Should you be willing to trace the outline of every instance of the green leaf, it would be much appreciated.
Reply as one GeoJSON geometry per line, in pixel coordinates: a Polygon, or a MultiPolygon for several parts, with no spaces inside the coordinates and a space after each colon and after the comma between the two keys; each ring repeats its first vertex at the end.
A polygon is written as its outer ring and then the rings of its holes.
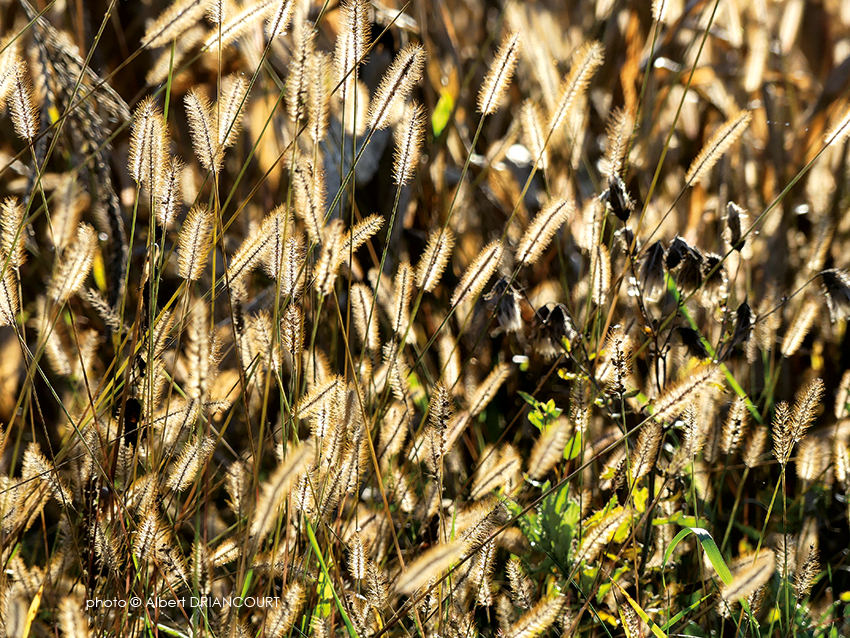
{"type": "Polygon", "coordinates": [[[352,622],[347,614],[337,593],[333,587],[329,573],[311,524],[308,518],[305,517],[306,528],[311,546],[319,561],[322,573],[330,585],[330,590],[345,625],[351,638],[359,638],[352,622]]]}
{"type": "Polygon", "coordinates": [[[537,409],[540,404],[536,399],[527,393],[522,391],[518,391],[519,396],[527,403],[533,407],[533,408],[537,409]]]}
{"type": "Polygon", "coordinates": [[[627,600],[630,605],[642,620],[647,624],[654,635],[658,638],[667,638],[667,635],[654,623],[640,606],[616,581],[614,584],[627,600]]]}
{"type": "Polygon", "coordinates": [[[577,432],[574,436],[570,438],[565,447],[564,452],[564,460],[572,460],[576,458],[581,454],[582,448],[582,437],[581,432],[577,432]]]}
{"type": "Polygon", "coordinates": [[[454,107],[454,100],[449,90],[443,89],[432,116],[432,127],[435,137],[439,136],[445,128],[449,121],[454,107]]]}
{"type": "Polygon", "coordinates": [[[687,527],[679,532],[674,538],[665,553],[663,563],[666,564],[670,558],[676,546],[686,537],[690,534],[694,534],[697,538],[715,570],[725,585],[731,584],[733,578],[731,572],[723,559],[719,549],[708,531],[702,528],[696,527],[687,527]]]}

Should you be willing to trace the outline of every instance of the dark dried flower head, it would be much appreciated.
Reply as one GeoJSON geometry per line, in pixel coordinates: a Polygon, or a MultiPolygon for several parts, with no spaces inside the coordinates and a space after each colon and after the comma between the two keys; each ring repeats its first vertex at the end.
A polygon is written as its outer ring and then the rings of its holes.
{"type": "Polygon", "coordinates": [[[846,271],[837,269],[831,269],[820,272],[831,319],[833,323],[837,320],[846,319],[850,314],[850,276],[846,271]]]}
{"type": "MultiPolygon", "coordinates": [[[[678,267],[684,259],[691,248],[685,240],[678,235],[673,241],[667,250],[665,256],[665,265],[668,271],[671,271],[678,267]]],[[[661,243],[659,241],[656,246],[661,243]]]]}
{"type": "Polygon", "coordinates": [[[752,332],[754,321],[754,316],[749,305],[746,300],[741,303],[736,312],[736,319],[732,335],[726,350],[727,357],[733,348],[748,341],[752,332]]]}
{"type": "Polygon", "coordinates": [[[634,209],[635,203],[628,193],[624,182],[620,176],[615,174],[608,178],[608,187],[600,196],[600,200],[605,203],[608,210],[616,215],[621,221],[626,222],[634,209]]]}
{"type": "Polygon", "coordinates": [[[658,291],[663,291],[664,287],[664,279],[665,249],[663,244],[660,240],[649,246],[640,262],[639,273],[638,275],[640,284],[643,289],[643,293],[651,300],[656,300],[658,291]]]}
{"type": "Polygon", "coordinates": [[[698,332],[690,327],[678,326],[675,331],[682,344],[687,347],[690,355],[702,359],[709,358],[709,354],[698,332]]]}
{"type": "Polygon", "coordinates": [[[678,268],[675,278],[678,287],[685,292],[692,292],[700,287],[702,283],[702,277],[704,258],[701,252],[695,247],[688,245],[685,240],[677,236],[666,253],[666,267],[671,273],[678,268]]]}
{"type": "Polygon", "coordinates": [[[707,307],[712,307],[721,301],[722,298],[726,296],[728,280],[728,277],[726,269],[722,262],[722,257],[714,252],[706,254],[701,267],[701,275],[703,280],[702,299],[702,303],[707,307]]]}
{"type": "Polygon", "coordinates": [[[615,237],[618,241],[620,247],[622,251],[628,254],[631,254],[636,257],[640,250],[640,242],[635,240],[634,232],[629,227],[625,226],[615,232],[615,237]]]}
{"type": "Polygon", "coordinates": [[[724,238],[733,249],[741,253],[741,256],[747,259],[751,257],[751,235],[744,236],[744,228],[747,224],[748,218],[747,212],[742,208],[733,202],[728,202],[724,219],[726,226],[724,233],[724,238]]]}
{"type": "Polygon", "coordinates": [[[549,359],[553,358],[560,354],[563,350],[561,343],[564,338],[571,342],[578,336],[567,310],[563,304],[559,304],[550,309],[547,305],[536,310],[534,331],[535,345],[540,354],[549,359]]]}
{"type": "Polygon", "coordinates": [[[501,330],[505,332],[519,332],[522,328],[522,320],[520,306],[520,302],[522,298],[522,291],[516,284],[505,277],[501,277],[483,298],[486,301],[496,300],[497,306],[497,319],[501,330]]]}

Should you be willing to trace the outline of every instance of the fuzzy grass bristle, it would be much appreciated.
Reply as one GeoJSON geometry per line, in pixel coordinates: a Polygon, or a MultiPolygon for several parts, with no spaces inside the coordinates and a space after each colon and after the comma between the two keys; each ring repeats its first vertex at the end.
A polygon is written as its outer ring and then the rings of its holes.
{"type": "Polygon", "coordinates": [[[395,149],[393,169],[395,183],[399,185],[407,184],[413,179],[419,160],[425,132],[425,113],[423,108],[416,103],[407,108],[395,132],[395,149]]]}
{"type": "Polygon", "coordinates": [[[146,48],[155,48],[169,44],[173,41],[178,40],[181,35],[201,19],[207,10],[208,3],[203,0],[177,0],[160,14],[156,20],[148,27],[141,41],[141,45],[146,48]]]}
{"type": "Polygon", "coordinates": [[[495,112],[512,79],[519,58],[520,46],[520,34],[517,30],[505,35],[487,72],[478,95],[478,111],[484,115],[489,115],[495,112]]]}
{"type": "Polygon", "coordinates": [[[687,184],[693,186],[700,183],[721,157],[744,133],[752,120],[752,111],[744,110],[734,116],[729,118],[708,141],[688,169],[685,178],[687,184]]]}
{"type": "Polygon", "coordinates": [[[451,305],[456,306],[468,299],[477,297],[486,285],[500,263],[504,250],[503,245],[498,241],[494,241],[483,248],[468,267],[461,278],[460,282],[452,296],[451,305]]]}
{"type": "Polygon", "coordinates": [[[574,205],[572,201],[564,198],[551,201],[541,210],[526,230],[521,239],[517,248],[515,258],[522,265],[533,265],[538,261],[558,231],[568,220],[574,211],[574,205]]]}
{"type": "Polygon", "coordinates": [[[7,99],[10,105],[11,116],[15,132],[19,137],[32,143],[39,131],[39,115],[36,105],[31,79],[25,62],[19,58],[14,65],[8,85],[7,99]]]}
{"type": "Polygon", "coordinates": [[[202,276],[208,260],[213,230],[213,212],[203,205],[197,205],[190,210],[182,226],[179,236],[179,275],[188,281],[197,281],[202,276]]]}
{"type": "MultiPolygon", "coordinates": [[[[402,118],[404,101],[421,78],[425,62],[425,52],[421,45],[408,45],[402,49],[393,61],[383,78],[369,107],[369,121],[372,128],[378,130],[394,124],[402,118]]],[[[414,106],[414,117],[417,110],[414,106]]]]}
{"type": "Polygon", "coordinates": [[[186,113],[192,135],[193,147],[198,160],[206,170],[216,173],[220,171],[223,159],[223,150],[219,143],[218,122],[209,99],[200,90],[193,88],[184,98],[186,113]]]}

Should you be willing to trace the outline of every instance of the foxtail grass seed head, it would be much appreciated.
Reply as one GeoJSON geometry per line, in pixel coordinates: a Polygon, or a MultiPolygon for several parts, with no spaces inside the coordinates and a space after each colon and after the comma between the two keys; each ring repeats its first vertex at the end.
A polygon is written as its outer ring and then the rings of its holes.
{"type": "Polygon", "coordinates": [[[427,292],[433,291],[438,285],[450,258],[455,241],[455,236],[452,230],[448,228],[442,228],[431,232],[425,249],[417,265],[415,283],[417,287],[427,292]]]}
{"type": "Polygon", "coordinates": [[[538,261],[549,245],[557,232],[567,221],[574,211],[574,205],[572,201],[564,198],[551,201],[538,214],[523,234],[517,248],[515,258],[520,265],[532,265],[538,261]]]}
{"type": "Polygon", "coordinates": [[[226,19],[213,28],[204,44],[204,48],[218,54],[219,47],[227,47],[244,36],[258,23],[267,17],[279,4],[281,0],[258,0],[254,2],[247,3],[226,12],[226,19]]]}
{"type": "Polygon", "coordinates": [[[181,186],[184,164],[180,157],[171,157],[166,165],[160,190],[156,194],[156,212],[157,222],[164,231],[172,227],[180,211],[182,195],[181,186]]]}
{"type": "Polygon", "coordinates": [[[61,303],[66,301],[81,288],[91,270],[98,246],[98,240],[97,233],[91,225],[82,222],[77,229],[76,241],[64,251],[61,257],[60,264],[49,287],[49,295],[53,300],[61,303]]]}
{"type": "MultiPolygon", "coordinates": [[[[384,76],[369,107],[369,114],[370,126],[376,130],[392,125],[399,121],[404,113],[404,103],[414,87],[421,79],[425,61],[425,52],[421,45],[414,45],[410,44],[400,51],[384,76]]],[[[420,117],[424,117],[424,112],[420,117]]]]}
{"type": "Polygon", "coordinates": [[[352,230],[345,234],[342,246],[341,251],[344,258],[348,256],[351,252],[355,252],[370,239],[378,233],[383,226],[384,222],[384,218],[378,215],[371,215],[357,223],[352,230]]]}
{"type": "Polygon", "coordinates": [[[540,113],[538,108],[532,100],[527,100],[522,104],[521,118],[524,144],[529,149],[538,169],[546,171],[549,163],[548,156],[548,151],[546,147],[546,135],[543,130],[540,113]]]}
{"type": "Polygon", "coordinates": [[[591,269],[592,274],[591,287],[591,294],[593,302],[598,306],[604,304],[610,288],[611,276],[611,258],[608,250],[604,245],[600,244],[594,248],[591,269]]]}
{"type": "Polygon", "coordinates": [[[719,370],[714,364],[706,363],[695,367],[683,380],[669,384],[654,403],[653,416],[660,421],[671,419],[680,413],[685,408],[687,403],[694,400],[695,396],[719,380],[719,370]]]}
{"type": "Polygon", "coordinates": [[[394,135],[395,141],[395,146],[393,170],[395,183],[401,185],[409,183],[413,178],[418,164],[424,139],[425,125],[425,111],[419,104],[412,104],[406,111],[397,127],[394,135]]]}
{"type": "Polygon", "coordinates": [[[329,92],[331,61],[330,53],[317,52],[311,58],[309,66],[309,78],[307,95],[308,101],[308,131],[314,145],[318,145],[326,136],[328,126],[329,110],[329,92]]]}
{"type": "Polygon", "coordinates": [[[800,442],[806,434],[810,426],[814,421],[821,401],[822,401],[825,389],[823,381],[818,377],[809,384],[805,390],[800,393],[794,405],[791,418],[791,427],[790,431],[791,437],[794,443],[800,442]]]}
{"type": "Polygon", "coordinates": [[[244,77],[235,74],[228,76],[222,80],[222,94],[214,108],[215,112],[214,116],[217,122],[218,136],[217,143],[219,148],[223,150],[233,145],[238,135],[244,110],[248,87],[247,81],[244,77]]]}
{"type": "Polygon", "coordinates": [[[670,2],[669,0],[654,0],[652,4],[652,16],[653,20],[661,24],[665,24],[670,2]]]}
{"type": "Polygon", "coordinates": [[[469,403],[469,411],[472,416],[476,416],[481,413],[495,396],[499,389],[509,376],[511,372],[511,366],[507,364],[503,363],[495,366],[493,370],[481,384],[477,388],[469,403]]]}
{"type": "Polygon", "coordinates": [[[223,148],[219,145],[218,122],[209,99],[197,88],[192,88],[186,95],[184,99],[186,114],[192,136],[193,146],[197,159],[206,170],[215,173],[220,171],[223,159],[223,148]]]}
{"type": "Polygon", "coordinates": [[[14,81],[16,68],[20,61],[20,41],[12,32],[0,40],[0,111],[4,108],[9,94],[12,89],[14,81]]]}
{"type": "Polygon", "coordinates": [[[520,46],[520,34],[517,30],[505,35],[488,70],[481,87],[478,98],[478,111],[484,115],[489,115],[495,112],[512,79],[519,58],[520,46]]]}
{"type": "Polygon", "coordinates": [[[431,579],[440,577],[444,571],[461,558],[467,549],[465,543],[457,542],[439,544],[421,554],[416,560],[410,563],[397,579],[395,585],[396,592],[400,594],[411,594],[417,591],[431,579]]]}
{"type": "Polygon", "coordinates": [[[342,21],[341,33],[337,39],[334,55],[335,77],[335,84],[340,84],[339,99],[343,104],[354,99],[356,72],[357,67],[364,62],[370,38],[369,4],[367,0],[347,0],[340,5],[342,21]]]}
{"type": "Polygon", "coordinates": [[[788,462],[794,443],[792,432],[792,423],[790,406],[785,402],[780,402],[775,407],[772,425],[773,451],[775,457],[783,467],[788,462]]]}
{"type": "Polygon", "coordinates": [[[501,260],[504,248],[498,240],[492,242],[483,248],[466,270],[453,294],[451,301],[452,306],[456,306],[469,299],[477,298],[497,268],[501,260]]]}
{"type": "Polygon", "coordinates": [[[290,71],[285,95],[288,115],[293,124],[307,117],[309,101],[309,85],[316,80],[310,74],[310,66],[315,55],[314,45],[316,32],[313,24],[309,22],[303,22],[297,26],[295,33],[295,42],[292,61],[289,67],[290,71]]]}
{"type": "Polygon", "coordinates": [[[14,326],[16,321],[16,317],[19,311],[18,282],[15,272],[12,268],[8,268],[0,279],[0,326],[14,326]]]}
{"type": "Polygon", "coordinates": [[[781,352],[784,357],[791,357],[797,352],[811,329],[817,318],[820,307],[818,303],[812,300],[810,300],[805,303],[783,339],[781,348],[781,352]]]}
{"type": "Polygon", "coordinates": [[[271,4],[271,11],[269,12],[265,27],[266,36],[270,39],[287,35],[292,18],[298,6],[299,0],[277,0],[271,4]]]}
{"type": "Polygon", "coordinates": [[[837,390],[834,409],[836,419],[842,419],[847,415],[848,409],[848,402],[850,402],[850,370],[846,370],[843,374],[837,390]]]}
{"type": "Polygon", "coordinates": [[[757,466],[764,452],[768,434],[768,430],[764,425],[759,425],[755,427],[746,441],[746,446],[743,455],[743,460],[746,466],[751,469],[757,466]]]}
{"type": "Polygon", "coordinates": [[[634,118],[631,112],[623,108],[617,108],[612,114],[609,119],[606,131],[606,144],[605,153],[600,168],[602,174],[606,175],[610,180],[616,176],[622,176],[626,158],[635,124],[634,118]]]}
{"type": "Polygon", "coordinates": [[[721,449],[723,453],[729,455],[735,453],[744,439],[746,434],[747,423],[749,415],[746,399],[738,397],[732,404],[723,427],[721,442],[721,449]]]}
{"type": "Polygon", "coordinates": [[[743,110],[735,116],[728,119],[709,140],[703,149],[692,163],[686,174],[685,179],[688,185],[693,186],[702,181],[707,174],[719,160],[722,156],[745,132],[752,118],[752,113],[747,110],[743,110]]]}
{"type": "Polygon", "coordinates": [[[15,197],[9,197],[0,202],[0,254],[3,260],[0,265],[8,258],[10,268],[20,268],[26,260],[25,243],[25,234],[27,230],[25,224],[25,208],[15,197]]]}
{"type": "Polygon", "coordinates": [[[308,157],[303,156],[292,170],[293,198],[295,214],[302,220],[312,243],[318,244],[323,242],[328,234],[324,230],[325,226],[324,219],[325,212],[324,183],[323,173],[320,168],[316,168],[308,157]]]}
{"type": "Polygon", "coordinates": [[[167,149],[167,130],[162,112],[153,97],[147,97],[139,105],[134,113],[129,154],[129,171],[135,182],[140,185],[145,184],[152,193],[158,193],[161,187],[162,174],[165,167],[165,156],[167,149]]]}
{"type": "Polygon", "coordinates": [[[315,441],[311,438],[304,442],[287,450],[284,460],[262,485],[259,500],[253,513],[250,529],[251,536],[258,542],[272,527],[277,519],[278,510],[286,499],[290,488],[303,474],[307,472],[314,457],[315,449],[315,441]]]}
{"type": "Polygon", "coordinates": [[[203,205],[197,205],[189,211],[181,229],[178,240],[179,249],[178,266],[180,276],[189,281],[197,281],[202,275],[208,259],[210,250],[213,230],[213,212],[203,205]]]}
{"type": "Polygon", "coordinates": [[[149,48],[161,47],[179,39],[182,34],[196,24],[204,16],[209,3],[204,0],[177,0],[160,14],[158,18],[148,27],[141,41],[142,47],[149,48]]]}
{"type": "Polygon", "coordinates": [[[570,434],[571,426],[567,418],[561,417],[548,427],[538,439],[533,448],[528,463],[528,473],[530,478],[538,480],[547,475],[564,456],[564,449],[570,434]]]}
{"type": "Polygon", "coordinates": [[[169,477],[168,488],[178,492],[183,492],[189,488],[215,449],[215,438],[208,436],[196,441],[187,442],[180,455],[175,462],[169,477]]]}
{"type": "Polygon", "coordinates": [[[19,138],[32,142],[38,133],[39,127],[39,116],[35,101],[31,80],[25,62],[19,58],[15,64],[11,79],[8,97],[14,129],[19,138]]]}
{"type": "Polygon", "coordinates": [[[560,129],[561,125],[572,117],[573,113],[572,109],[577,105],[587,89],[594,73],[602,64],[604,57],[604,49],[599,42],[594,41],[582,45],[573,56],[570,71],[563,83],[559,100],[555,109],[551,114],[549,126],[549,131],[554,132],[560,129]]]}
{"type": "Polygon", "coordinates": [[[772,550],[763,548],[755,561],[746,557],[745,566],[734,575],[732,582],[724,586],[721,591],[722,601],[727,603],[736,602],[746,598],[766,583],[771,577],[775,571],[776,557],[772,550]]]}

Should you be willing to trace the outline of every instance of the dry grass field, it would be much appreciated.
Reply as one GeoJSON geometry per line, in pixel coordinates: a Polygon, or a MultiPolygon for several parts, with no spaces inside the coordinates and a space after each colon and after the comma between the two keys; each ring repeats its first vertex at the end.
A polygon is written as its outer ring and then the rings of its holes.
{"type": "Polygon", "coordinates": [[[0,0],[0,636],[414,637],[836,637],[850,635],[850,102],[850,3],[839,0],[536,0],[0,0]]]}

